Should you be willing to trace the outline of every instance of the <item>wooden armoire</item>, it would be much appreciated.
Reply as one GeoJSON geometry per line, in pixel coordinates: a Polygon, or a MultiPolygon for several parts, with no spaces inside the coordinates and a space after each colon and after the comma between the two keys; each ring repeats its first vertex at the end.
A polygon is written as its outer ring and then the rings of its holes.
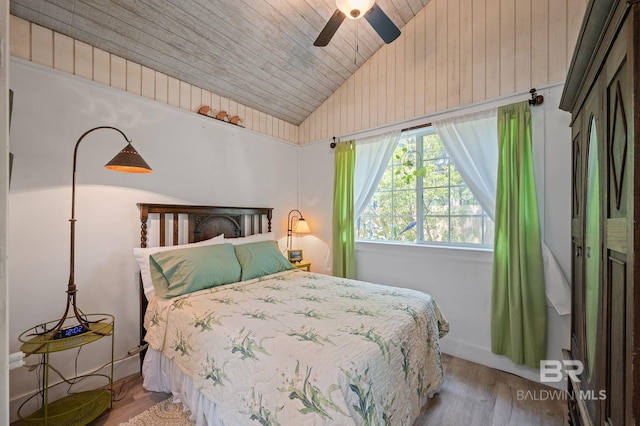
{"type": "Polygon", "coordinates": [[[564,353],[569,369],[580,375],[568,375],[569,389],[569,411],[573,425],[640,425],[640,282],[638,250],[640,243],[640,0],[589,0],[560,105],[562,109],[571,112],[572,142],[572,309],[571,348],[564,353]]]}

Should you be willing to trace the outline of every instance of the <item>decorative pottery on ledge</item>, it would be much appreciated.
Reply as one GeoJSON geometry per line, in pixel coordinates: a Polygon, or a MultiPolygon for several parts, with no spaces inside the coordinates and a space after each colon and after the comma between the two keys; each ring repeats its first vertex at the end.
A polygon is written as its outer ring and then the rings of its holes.
{"type": "Polygon", "coordinates": [[[242,127],[244,127],[244,120],[237,115],[231,116],[225,111],[219,111],[213,110],[208,106],[204,105],[198,110],[198,114],[199,114],[222,121],[235,125],[242,127]]]}

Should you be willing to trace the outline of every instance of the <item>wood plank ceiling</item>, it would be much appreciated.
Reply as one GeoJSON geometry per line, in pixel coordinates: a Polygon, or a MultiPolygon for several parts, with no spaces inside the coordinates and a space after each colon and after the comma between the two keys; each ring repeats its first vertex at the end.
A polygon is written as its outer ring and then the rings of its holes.
{"type": "MultiPolygon", "coordinates": [[[[345,20],[327,47],[313,47],[314,41],[336,8],[334,0],[10,0],[10,10],[12,14],[150,68],[233,100],[291,123],[298,125],[338,88],[383,45],[383,41],[365,20],[345,20]]],[[[401,30],[430,0],[378,0],[377,4],[401,30]]]]}

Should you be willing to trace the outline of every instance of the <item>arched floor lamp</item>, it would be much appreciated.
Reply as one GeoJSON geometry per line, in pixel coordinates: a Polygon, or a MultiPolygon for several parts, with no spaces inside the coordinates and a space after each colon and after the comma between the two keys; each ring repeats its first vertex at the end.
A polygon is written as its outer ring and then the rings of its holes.
{"type": "Polygon", "coordinates": [[[70,221],[70,272],[67,292],[67,301],[65,311],[58,323],[51,330],[45,331],[54,335],[62,328],[65,321],[69,316],[70,307],[72,308],[74,316],[78,321],[78,325],[82,326],[83,331],[90,331],[89,324],[91,323],[85,319],[81,310],[77,307],[76,300],[77,288],[74,279],[75,239],[75,225],[76,221],[75,214],[76,169],[78,148],[83,139],[89,134],[97,130],[106,129],[111,129],[120,133],[128,144],[110,161],[105,166],[106,169],[122,172],[131,173],[150,173],[153,171],[131,144],[131,140],[120,130],[114,127],[108,126],[100,126],[91,129],[82,134],[76,143],[74,151],[73,164],[72,193],[71,218],[70,221]]]}

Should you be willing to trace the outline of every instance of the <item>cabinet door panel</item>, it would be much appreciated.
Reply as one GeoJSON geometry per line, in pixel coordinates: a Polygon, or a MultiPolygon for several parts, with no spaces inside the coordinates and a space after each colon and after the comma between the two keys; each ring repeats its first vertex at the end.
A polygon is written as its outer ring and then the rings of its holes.
{"type": "Polygon", "coordinates": [[[606,387],[607,394],[605,416],[607,423],[613,425],[623,425],[625,417],[625,390],[627,370],[626,365],[626,348],[625,327],[620,326],[624,323],[626,313],[627,281],[626,283],[627,269],[624,256],[610,255],[608,265],[609,276],[607,292],[610,296],[610,301],[607,318],[605,320],[609,332],[607,346],[609,350],[608,358],[609,362],[606,387]]]}
{"type": "Polygon", "coordinates": [[[627,249],[630,245],[629,238],[629,230],[633,228],[633,188],[630,171],[634,161],[630,154],[630,142],[632,137],[631,96],[631,83],[629,79],[626,43],[622,38],[614,44],[607,69],[606,107],[607,115],[607,185],[608,191],[607,202],[606,241],[607,271],[605,275],[603,307],[607,353],[605,370],[607,399],[603,402],[603,420],[612,425],[623,425],[628,414],[630,397],[627,393],[628,358],[627,329],[625,325],[627,318],[628,285],[633,274],[633,268],[627,268],[631,260],[627,249]]]}

